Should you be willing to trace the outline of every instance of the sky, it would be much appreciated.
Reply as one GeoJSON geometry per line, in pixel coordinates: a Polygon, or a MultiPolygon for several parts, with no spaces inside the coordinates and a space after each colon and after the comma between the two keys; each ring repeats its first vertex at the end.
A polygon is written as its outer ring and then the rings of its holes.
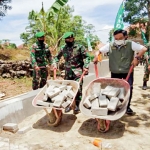
{"type": "MultiPolygon", "coordinates": [[[[95,31],[93,34],[97,35],[103,43],[107,43],[108,39],[109,30],[113,28],[116,16],[122,0],[73,0],[69,0],[68,4],[74,7],[74,11],[73,15],[79,15],[88,23],[86,24],[91,24],[95,26],[95,31]]],[[[11,0],[13,1],[9,4],[12,6],[12,9],[7,11],[6,17],[5,15],[0,22],[0,40],[5,39],[9,39],[11,43],[16,43],[16,45],[19,45],[23,43],[21,39],[20,38],[20,34],[24,32],[25,32],[25,28],[28,24],[28,15],[31,10],[38,11],[41,9],[42,3],[43,1],[45,11],[47,11],[55,1],[56,0],[11,0]]]]}

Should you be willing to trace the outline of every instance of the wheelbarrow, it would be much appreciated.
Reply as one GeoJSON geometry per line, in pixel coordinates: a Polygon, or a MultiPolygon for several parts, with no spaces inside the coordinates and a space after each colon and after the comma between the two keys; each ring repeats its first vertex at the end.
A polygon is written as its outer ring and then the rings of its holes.
{"type": "Polygon", "coordinates": [[[105,132],[109,130],[110,121],[113,120],[117,120],[121,118],[126,112],[127,106],[129,101],[130,91],[130,86],[128,82],[127,82],[131,73],[133,69],[133,66],[131,66],[127,76],[126,79],[110,78],[102,77],[98,77],[98,69],[96,63],[95,66],[96,79],[90,82],[86,88],[85,88],[82,99],[80,103],[80,109],[81,113],[91,118],[95,118],[97,121],[97,129],[102,132],[105,132]],[[91,92],[92,87],[95,82],[97,83],[101,83],[101,86],[104,88],[109,85],[114,87],[121,88],[123,87],[125,91],[125,95],[124,100],[122,103],[122,105],[119,110],[118,110],[114,112],[108,113],[108,115],[103,116],[93,115],[90,109],[85,108],[83,104],[86,98],[91,92]]]}
{"type": "Polygon", "coordinates": [[[58,126],[61,122],[63,114],[63,109],[65,108],[59,108],[51,106],[50,107],[42,106],[37,105],[36,103],[38,100],[42,100],[44,98],[44,94],[49,85],[52,85],[54,83],[60,83],[64,82],[63,83],[71,85],[73,88],[73,92],[74,90],[75,95],[71,103],[68,107],[69,107],[73,110],[73,114],[75,114],[74,112],[76,103],[75,100],[76,95],[80,86],[80,82],[81,82],[85,73],[85,70],[82,74],[80,78],[79,82],[72,80],[56,80],[56,69],[54,69],[54,75],[53,73],[54,80],[48,80],[46,84],[41,90],[35,97],[32,102],[32,105],[35,107],[44,109],[48,117],[47,125],[48,124],[50,126],[54,126],[54,127],[58,126]]]}

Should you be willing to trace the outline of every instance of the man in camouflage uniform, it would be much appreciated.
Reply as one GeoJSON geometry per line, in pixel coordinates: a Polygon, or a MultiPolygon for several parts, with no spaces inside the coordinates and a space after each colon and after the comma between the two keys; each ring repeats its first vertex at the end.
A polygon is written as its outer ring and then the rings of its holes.
{"type": "Polygon", "coordinates": [[[43,32],[39,32],[37,33],[36,34],[37,42],[32,45],[30,54],[31,60],[31,64],[33,68],[33,76],[32,85],[32,89],[35,90],[39,88],[42,88],[46,83],[48,74],[47,69],[48,62],[50,64],[52,59],[51,56],[51,55],[48,45],[44,43],[45,37],[45,33],[43,32]]]}
{"type": "MultiPolygon", "coordinates": [[[[74,38],[74,33],[72,32],[67,32],[63,34],[63,39],[65,39],[65,41],[66,45],[62,46],[59,52],[55,58],[54,61],[55,63],[59,61],[59,59],[63,56],[65,60],[65,80],[72,80],[79,81],[79,80],[81,76],[83,71],[89,72],[88,71],[89,64],[90,62],[90,58],[86,51],[85,47],[79,44],[75,43],[74,38]]],[[[76,114],[79,110],[79,104],[81,100],[82,96],[82,84],[83,82],[80,83],[80,88],[77,94],[76,99],[76,105],[75,112],[76,114]]],[[[65,110],[65,112],[69,112],[70,111],[70,107],[67,107],[65,110]]]]}
{"type": "Polygon", "coordinates": [[[146,61],[144,65],[144,74],[143,81],[143,85],[142,89],[145,90],[147,89],[147,81],[149,80],[150,68],[150,50],[148,45],[148,50],[149,51],[145,52],[144,57],[146,61]]]}

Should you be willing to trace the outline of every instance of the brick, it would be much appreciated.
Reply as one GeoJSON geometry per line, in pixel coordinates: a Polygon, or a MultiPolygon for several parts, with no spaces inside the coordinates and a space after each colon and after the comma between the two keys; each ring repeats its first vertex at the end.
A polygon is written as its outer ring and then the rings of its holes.
{"type": "Polygon", "coordinates": [[[51,85],[46,89],[46,92],[44,93],[47,93],[51,91],[53,91],[53,90],[55,86],[51,85]]]}
{"type": "Polygon", "coordinates": [[[23,134],[30,130],[31,128],[32,130],[31,126],[26,126],[28,127],[24,127],[20,129],[19,129],[17,133],[22,134],[23,134]]]}
{"type": "Polygon", "coordinates": [[[91,108],[91,103],[89,99],[89,96],[87,96],[84,101],[83,104],[87,109],[91,108]]]}
{"type": "Polygon", "coordinates": [[[54,107],[61,107],[61,106],[63,102],[62,98],[61,100],[55,100],[53,104],[54,107]]]}
{"type": "Polygon", "coordinates": [[[18,129],[18,125],[15,123],[7,123],[3,125],[3,130],[17,130],[18,129]]]}
{"type": "Polygon", "coordinates": [[[67,101],[71,101],[72,103],[73,99],[72,98],[68,97],[67,96],[67,101]]]}
{"type": "Polygon", "coordinates": [[[95,93],[95,94],[90,95],[89,100],[92,101],[100,96],[98,95],[100,94],[95,93]]]}
{"type": "Polygon", "coordinates": [[[105,95],[100,95],[99,97],[99,101],[100,107],[107,107],[108,103],[108,100],[105,95]]]}
{"type": "Polygon", "coordinates": [[[67,102],[63,102],[61,106],[64,108],[65,108],[72,103],[71,102],[70,100],[65,101],[67,102]]]}
{"type": "Polygon", "coordinates": [[[54,91],[53,92],[49,92],[47,93],[49,98],[52,98],[56,96],[61,92],[59,88],[54,88],[54,91]]]}
{"type": "Polygon", "coordinates": [[[116,97],[112,97],[110,100],[110,103],[109,101],[107,108],[109,109],[107,110],[115,111],[119,100],[120,99],[116,97]]]}
{"type": "Polygon", "coordinates": [[[68,97],[73,98],[74,98],[75,94],[72,90],[70,90],[67,95],[68,97]]]}
{"type": "Polygon", "coordinates": [[[124,100],[125,95],[125,91],[124,88],[120,88],[120,92],[118,96],[117,96],[120,100],[124,100]]]}
{"type": "Polygon", "coordinates": [[[105,116],[108,114],[108,109],[106,108],[92,108],[91,111],[92,111],[92,115],[105,116]]]}
{"type": "Polygon", "coordinates": [[[36,102],[36,106],[37,105],[43,106],[50,107],[50,103],[48,102],[44,102],[41,100],[37,100],[36,102]]]}
{"type": "Polygon", "coordinates": [[[91,107],[92,109],[95,108],[99,108],[99,102],[98,98],[97,98],[93,100],[92,103],[91,107]]]}

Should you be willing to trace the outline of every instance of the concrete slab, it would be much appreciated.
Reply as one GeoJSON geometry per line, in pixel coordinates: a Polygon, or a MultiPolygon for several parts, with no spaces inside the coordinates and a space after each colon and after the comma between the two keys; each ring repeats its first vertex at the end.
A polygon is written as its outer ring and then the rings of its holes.
{"type": "Polygon", "coordinates": [[[36,95],[41,89],[37,89],[39,90],[30,91],[30,92],[19,95],[16,96],[11,98],[5,99],[1,101],[0,102],[0,127],[1,127],[5,124],[9,122],[10,123],[17,123],[17,124],[24,120],[27,117],[41,110],[40,108],[36,108],[32,106],[32,101],[33,99],[36,95]]]}

